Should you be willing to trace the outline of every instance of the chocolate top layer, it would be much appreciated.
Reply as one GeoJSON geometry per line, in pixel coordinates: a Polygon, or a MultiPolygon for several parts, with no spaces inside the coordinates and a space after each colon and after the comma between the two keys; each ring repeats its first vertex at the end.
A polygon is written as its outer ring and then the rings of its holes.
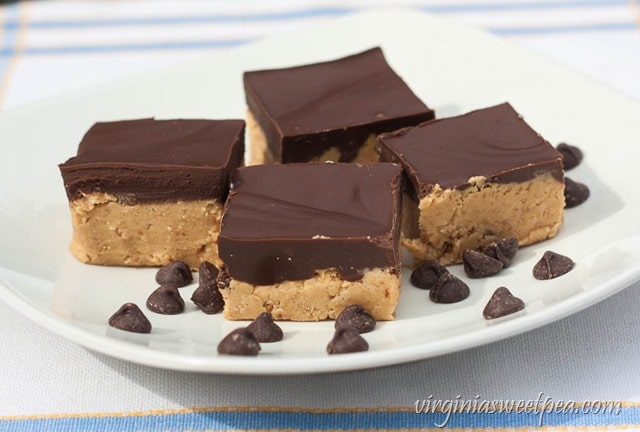
{"type": "Polygon", "coordinates": [[[124,203],[132,203],[140,201],[153,201],[207,199],[211,198],[224,200],[228,191],[228,179],[230,172],[242,163],[244,150],[244,121],[237,120],[155,120],[151,118],[132,120],[96,123],[87,131],[78,147],[78,154],[59,166],[70,201],[93,192],[102,192],[114,194],[124,203]]]}
{"type": "Polygon", "coordinates": [[[492,182],[522,182],[544,173],[550,173],[561,182],[563,175],[561,157],[554,147],[536,133],[507,102],[496,106],[471,112],[460,116],[430,121],[413,128],[408,128],[379,136],[381,161],[402,162],[418,199],[425,197],[436,184],[445,189],[452,188],[463,189],[469,186],[468,180],[472,177],[481,176],[492,182]]]}
{"type": "Polygon", "coordinates": [[[266,135],[268,146],[276,158],[283,162],[307,161],[318,156],[331,146],[341,147],[344,161],[355,158],[358,146],[370,135],[397,129],[434,118],[434,112],[418,99],[405,83],[388,65],[380,48],[375,48],[354,55],[332,61],[290,68],[247,72],[243,75],[247,103],[266,135]]]}
{"type": "Polygon", "coordinates": [[[346,279],[359,279],[366,268],[399,266],[399,209],[401,169],[397,164],[353,164],[307,163],[300,164],[251,166],[236,170],[222,220],[221,231],[218,241],[219,254],[232,278],[258,285],[268,285],[287,280],[302,280],[313,276],[316,270],[334,268],[346,279]]]}

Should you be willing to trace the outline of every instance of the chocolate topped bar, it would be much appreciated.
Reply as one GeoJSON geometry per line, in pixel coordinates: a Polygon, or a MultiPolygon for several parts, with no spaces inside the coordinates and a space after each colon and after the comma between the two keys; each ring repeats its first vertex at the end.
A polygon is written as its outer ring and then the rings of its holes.
{"type": "Polygon", "coordinates": [[[403,218],[402,241],[418,262],[436,260],[443,265],[461,262],[463,252],[468,249],[479,250],[502,238],[514,237],[519,245],[530,244],[555,236],[563,220],[564,192],[562,157],[553,147],[525,123],[522,117],[507,103],[455,117],[429,121],[415,127],[396,131],[379,137],[380,160],[402,162],[407,178],[407,199],[403,199],[403,218]]]}
{"type": "Polygon", "coordinates": [[[333,147],[338,147],[340,162],[352,162],[369,136],[411,125],[434,118],[434,112],[415,96],[406,84],[388,65],[380,48],[375,48],[333,61],[289,68],[246,72],[244,76],[244,84],[249,110],[259,125],[266,140],[267,148],[275,162],[291,163],[314,160],[333,147]]]}
{"type": "Polygon", "coordinates": [[[396,164],[362,164],[306,163],[308,164],[266,165],[239,168],[234,174],[230,193],[225,207],[219,240],[219,251],[229,276],[235,279],[257,285],[268,285],[289,280],[302,280],[312,277],[318,269],[336,269],[341,277],[347,280],[358,280],[366,269],[379,268],[394,268],[399,273],[399,211],[401,168],[396,164]]]}
{"type": "Polygon", "coordinates": [[[195,270],[205,260],[221,266],[217,251],[217,241],[223,205],[229,190],[230,173],[243,163],[244,147],[244,122],[240,120],[157,120],[149,118],[143,119],[97,123],[88,130],[78,147],[77,154],[59,166],[68,198],[73,228],[73,236],[70,248],[74,256],[83,262],[103,265],[156,266],[179,260],[195,270]]]}
{"type": "Polygon", "coordinates": [[[225,199],[230,171],[242,163],[244,148],[244,122],[240,120],[201,120],[197,119],[159,120],[143,119],[97,123],[88,130],[78,147],[78,153],[60,166],[68,198],[72,200],[93,192],[103,192],[115,195],[124,203],[204,199],[225,199]]]}
{"type": "Polygon", "coordinates": [[[436,183],[443,189],[463,189],[470,186],[469,178],[482,175],[489,182],[506,183],[530,180],[540,174],[549,172],[561,182],[563,175],[561,157],[553,147],[529,126],[510,104],[504,103],[496,106],[471,112],[457,117],[439,119],[424,123],[417,127],[404,129],[383,135],[379,138],[381,159],[387,161],[402,162],[419,200],[429,194],[436,183]]]}

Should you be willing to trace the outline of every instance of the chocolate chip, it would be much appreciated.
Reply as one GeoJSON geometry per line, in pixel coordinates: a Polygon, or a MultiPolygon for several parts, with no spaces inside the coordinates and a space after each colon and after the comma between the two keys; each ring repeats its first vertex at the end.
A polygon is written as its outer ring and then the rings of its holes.
{"type": "Polygon", "coordinates": [[[116,312],[111,316],[108,322],[110,326],[121,330],[138,333],[150,333],[152,328],[151,323],[137,305],[133,303],[126,303],[116,312]]]}
{"type": "Polygon", "coordinates": [[[156,282],[161,285],[173,285],[177,287],[182,287],[192,283],[193,277],[190,268],[185,262],[177,260],[169,263],[159,269],[156,274],[156,282]]]}
{"type": "Polygon", "coordinates": [[[337,330],[336,329],[334,336],[327,346],[327,352],[330,354],[337,354],[359,352],[366,351],[370,348],[367,342],[356,330],[349,328],[342,328],[337,330]]]}
{"type": "Polygon", "coordinates": [[[509,267],[519,248],[519,243],[516,237],[508,237],[491,243],[484,248],[483,252],[484,254],[501,262],[504,268],[509,267]]]}
{"type": "Polygon", "coordinates": [[[224,300],[215,282],[200,282],[199,286],[193,293],[191,299],[196,306],[206,314],[214,314],[220,312],[224,306],[224,300]]]}
{"type": "Polygon", "coordinates": [[[410,281],[415,287],[423,289],[431,289],[438,279],[442,274],[449,271],[435,260],[428,260],[412,271],[410,281]]]}
{"type": "Polygon", "coordinates": [[[488,255],[474,250],[466,249],[462,253],[464,272],[471,278],[481,278],[490,276],[495,274],[502,270],[503,266],[502,262],[497,259],[495,259],[488,255]]]}
{"type": "Polygon", "coordinates": [[[430,299],[437,303],[455,303],[466,299],[470,294],[469,287],[461,280],[448,272],[441,275],[435,285],[430,289],[430,299]]]}
{"type": "Polygon", "coordinates": [[[219,289],[225,289],[229,287],[232,279],[231,278],[227,271],[225,266],[222,266],[216,279],[216,284],[219,289]]]}
{"type": "Polygon", "coordinates": [[[216,278],[218,277],[219,271],[213,264],[207,261],[205,261],[200,264],[198,272],[199,278],[199,285],[210,283],[214,283],[216,278]]]}
{"type": "Polygon", "coordinates": [[[569,170],[579,165],[583,158],[583,153],[578,147],[564,143],[561,143],[556,146],[557,151],[561,154],[562,157],[564,170],[569,170]]]}
{"type": "Polygon", "coordinates": [[[565,187],[564,191],[565,203],[565,207],[568,208],[576,207],[586,201],[590,195],[590,190],[585,184],[573,181],[573,180],[565,176],[565,187]]]}
{"type": "Polygon", "coordinates": [[[147,299],[146,304],[148,309],[156,313],[168,315],[178,314],[184,311],[185,304],[176,286],[174,285],[162,285],[151,293],[147,299]]]}
{"type": "Polygon", "coordinates": [[[223,354],[246,356],[257,356],[261,348],[253,333],[246,328],[238,328],[231,332],[221,340],[217,347],[218,353],[223,354]]]}
{"type": "Polygon", "coordinates": [[[569,257],[550,251],[546,251],[543,256],[535,265],[533,269],[533,276],[539,280],[546,280],[558,277],[570,271],[574,268],[575,264],[569,257]]]}
{"type": "Polygon", "coordinates": [[[364,333],[372,331],[376,325],[376,320],[367,311],[364,307],[358,304],[354,304],[345,308],[337,317],[334,325],[336,329],[350,328],[360,333],[364,333]]]}
{"type": "Polygon", "coordinates": [[[524,300],[514,296],[506,287],[501,287],[495,290],[495,291],[483,310],[483,315],[485,319],[494,319],[517,312],[525,308],[524,300]]]}
{"type": "Polygon", "coordinates": [[[250,323],[246,328],[253,333],[258,342],[276,342],[283,339],[283,330],[274,322],[272,314],[268,312],[263,312],[250,323]]]}

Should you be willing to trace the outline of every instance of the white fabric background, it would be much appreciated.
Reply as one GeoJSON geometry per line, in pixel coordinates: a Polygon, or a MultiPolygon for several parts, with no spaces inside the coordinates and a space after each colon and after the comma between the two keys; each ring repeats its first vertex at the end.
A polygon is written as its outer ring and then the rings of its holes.
{"type": "MultiPolygon", "coordinates": [[[[358,10],[378,5],[412,6],[500,34],[517,44],[532,50],[635,98],[640,100],[640,87],[637,83],[640,75],[640,4],[635,0],[553,0],[542,2],[518,0],[463,0],[455,2],[444,0],[367,1],[363,0],[317,0],[301,2],[294,0],[277,0],[266,2],[253,0],[231,1],[169,1],[122,0],[118,1],[50,1],[21,3],[17,8],[0,10],[0,16],[11,16],[26,22],[105,20],[139,19],[216,14],[258,15],[268,13],[305,11],[315,8],[358,10]]],[[[183,49],[161,49],[76,52],[68,48],[86,45],[101,47],[147,43],[172,44],[208,41],[250,40],[275,34],[289,32],[339,15],[335,14],[317,15],[269,20],[204,21],[200,23],[173,23],[139,26],[72,26],[68,28],[36,26],[15,35],[17,51],[0,85],[0,107],[9,108],[69,91],[83,88],[135,73],[139,73],[196,57],[216,48],[190,46],[183,49]],[[23,55],[30,49],[45,49],[57,46],[62,49],[46,55],[23,55]]]]}

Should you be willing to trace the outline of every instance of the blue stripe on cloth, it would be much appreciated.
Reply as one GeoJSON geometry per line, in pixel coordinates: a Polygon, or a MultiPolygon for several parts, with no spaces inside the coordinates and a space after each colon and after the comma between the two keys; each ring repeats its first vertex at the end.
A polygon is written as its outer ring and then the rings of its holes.
{"type": "Polygon", "coordinates": [[[448,421],[445,413],[416,413],[412,411],[369,411],[365,410],[347,411],[321,411],[311,412],[287,410],[217,410],[147,415],[135,415],[26,418],[0,420],[0,432],[20,430],[24,432],[41,431],[91,431],[95,432],[118,431],[159,431],[258,429],[326,430],[331,429],[402,429],[433,428],[444,425],[450,428],[524,428],[541,426],[575,426],[580,427],[597,426],[627,426],[640,424],[640,406],[625,406],[617,413],[609,411],[596,414],[582,414],[579,406],[576,413],[544,413],[541,422],[540,412],[483,413],[469,412],[452,414],[448,421]]]}
{"type": "MultiPolygon", "coordinates": [[[[105,45],[65,45],[45,47],[25,47],[20,50],[21,54],[26,55],[43,55],[100,53],[123,52],[155,51],[159,50],[190,49],[219,48],[237,46],[251,41],[254,39],[226,39],[224,40],[173,41],[105,45]]],[[[3,48],[0,51],[0,58],[13,56],[14,52],[13,47],[3,48]]]]}
{"type": "MultiPolygon", "coordinates": [[[[184,49],[206,49],[232,47],[253,41],[255,39],[245,39],[182,41],[164,41],[145,43],[94,45],[71,45],[32,47],[22,48],[21,55],[52,55],[133,52],[184,49]]],[[[631,22],[621,22],[597,24],[533,27],[508,27],[488,28],[487,30],[497,35],[506,36],[517,36],[562,33],[622,31],[637,30],[637,23],[631,22]]],[[[17,31],[7,31],[4,44],[0,46],[0,77],[8,58],[15,54],[13,42],[17,31]]]]}
{"type": "MultiPolygon", "coordinates": [[[[254,13],[238,14],[208,14],[177,16],[159,17],[129,18],[92,19],[72,20],[34,20],[28,25],[34,29],[67,29],[91,27],[124,26],[142,26],[171,25],[242,22],[261,21],[274,21],[337,16],[354,11],[354,9],[338,8],[326,8],[322,9],[312,9],[284,12],[267,12],[258,14],[254,13]]],[[[17,22],[10,22],[8,26],[17,26],[17,22]]]]}
{"type": "MultiPolygon", "coordinates": [[[[192,24],[226,22],[224,23],[239,22],[289,20],[333,16],[339,16],[359,9],[353,8],[315,8],[293,11],[233,14],[206,14],[162,17],[90,19],[72,20],[34,20],[28,24],[31,29],[64,29],[95,27],[120,26],[144,26],[192,24]]],[[[628,6],[628,0],[567,0],[563,1],[530,1],[524,2],[465,4],[465,3],[422,6],[422,10],[434,13],[464,13],[519,10],[538,10],[568,8],[591,8],[621,6],[628,6]]],[[[19,25],[17,21],[11,21],[7,23],[7,28],[14,28],[19,25]]]]}
{"type": "Polygon", "coordinates": [[[495,3],[465,4],[466,3],[454,4],[447,4],[427,6],[421,7],[422,10],[434,13],[466,13],[481,12],[506,11],[559,9],[568,8],[591,8],[623,6],[628,6],[628,0],[569,0],[565,1],[534,1],[509,3],[505,2],[495,3]]]}
{"type": "Polygon", "coordinates": [[[574,25],[558,26],[531,27],[495,28],[489,30],[494,34],[506,36],[528,35],[560,33],[592,32],[638,30],[638,25],[634,22],[631,21],[627,22],[617,22],[597,24],[574,25]]]}
{"type": "Polygon", "coordinates": [[[0,32],[0,88],[5,79],[5,75],[9,65],[11,55],[4,55],[3,52],[13,53],[16,44],[18,29],[18,27],[11,24],[18,23],[18,9],[17,4],[11,4],[6,6],[5,7],[5,22],[1,31],[0,32]]]}

